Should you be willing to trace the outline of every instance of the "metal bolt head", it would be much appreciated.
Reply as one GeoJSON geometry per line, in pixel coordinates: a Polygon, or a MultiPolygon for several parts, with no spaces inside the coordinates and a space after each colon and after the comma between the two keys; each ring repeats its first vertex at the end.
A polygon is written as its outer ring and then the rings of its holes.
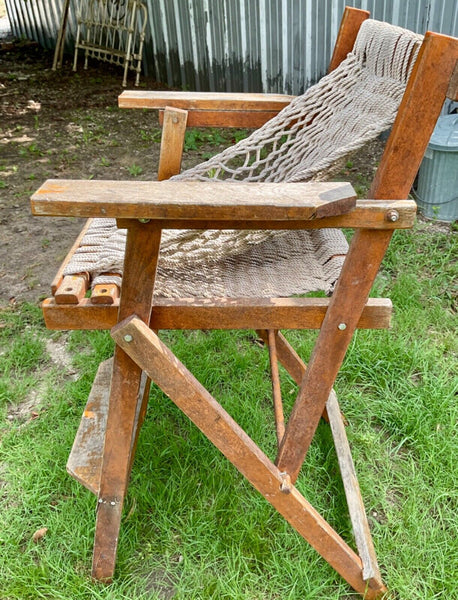
{"type": "Polygon", "coordinates": [[[132,335],[128,334],[127,333],[124,337],[124,341],[129,343],[133,341],[133,339],[132,335]]]}
{"type": "Polygon", "coordinates": [[[150,219],[148,218],[139,218],[138,221],[143,224],[149,223],[150,221],[150,219]]]}
{"type": "Polygon", "coordinates": [[[398,211],[394,210],[390,210],[386,213],[386,217],[387,221],[393,222],[397,222],[399,219],[399,215],[398,211]]]}
{"type": "Polygon", "coordinates": [[[339,330],[344,331],[347,327],[348,326],[344,323],[340,323],[338,326],[338,328],[339,330]]]}

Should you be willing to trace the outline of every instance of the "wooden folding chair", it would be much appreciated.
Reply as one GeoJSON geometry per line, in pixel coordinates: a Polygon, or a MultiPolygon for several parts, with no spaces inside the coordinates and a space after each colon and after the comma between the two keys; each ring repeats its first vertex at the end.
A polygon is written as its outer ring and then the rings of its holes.
{"type": "MultiPolygon", "coordinates": [[[[98,374],[69,464],[69,471],[98,496],[93,565],[93,577],[110,581],[114,571],[122,508],[140,427],[144,417],[151,380],[162,389],[232,463],[354,589],[369,599],[382,597],[386,590],[381,578],[339,408],[333,386],[355,328],[388,328],[391,308],[390,300],[367,298],[394,230],[413,226],[416,204],[407,197],[446,95],[457,98],[458,39],[427,32],[421,48],[367,200],[357,200],[349,183],[251,183],[54,181],[47,181],[31,198],[34,215],[59,216],[114,217],[128,232],[120,301],[109,285],[93,292],[94,301],[84,297],[86,277],[63,281],[61,270],[54,286],[62,296],[44,301],[43,308],[48,327],[58,329],[111,329],[116,345],[112,368],[104,363],[98,374]],[[332,298],[282,298],[153,300],[153,291],[162,229],[311,229],[344,226],[356,229],[332,298]],[[257,329],[270,351],[278,447],[276,459],[268,458],[157,336],[160,329],[257,329]],[[348,503],[358,554],[354,552],[297,490],[295,483],[322,414],[330,422],[348,503]],[[320,330],[307,367],[278,330],[307,328],[320,330]],[[278,360],[301,387],[285,427],[278,380],[278,360]],[[102,410],[104,399],[108,408],[106,423],[86,417],[102,410]],[[100,441],[88,441],[92,434],[100,441]]],[[[166,114],[159,178],[165,178],[178,171],[181,158],[182,136],[186,120],[194,125],[247,124],[250,108],[255,110],[252,123],[260,124],[281,107],[282,99],[249,96],[247,101],[232,95],[168,96],[165,104],[178,107],[166,114]],[[213,105],[227,114],[217,113],[213,105]]],[[[353,46],[359,26],[369,13],[346,8],[331,65],[335,67],[353,46]]],[[[153,100],[126,93],[119,104],[161,106],[164,98],[153,100]]]]}

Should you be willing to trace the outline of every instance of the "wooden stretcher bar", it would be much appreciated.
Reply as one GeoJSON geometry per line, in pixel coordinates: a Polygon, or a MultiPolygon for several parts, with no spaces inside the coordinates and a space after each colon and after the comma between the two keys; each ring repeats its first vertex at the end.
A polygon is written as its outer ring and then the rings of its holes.
{"type": "MultiPolygon", "coordinates": [[[[330,298],[320,298],[222,299],[198,299],[191,298],[178,300],[168,299],[155,299],[150,324],[154,330],[173,329],[262,329],[267,327],[274,329],[319,329],[324,318],[330,302],[330,298]]],[[[58,305],[53,298],[47,298],[42,305],[46,326],[50,329],[70,330],[75,329],[109,329],[116,324],[119,305],[119,300],[114,301],[112,305],[91,304],[90,299],[85,298],[78,304],[58,305]]],[[[356,327],[364,329],[382,329],[389,328],[392,309],[392,304],[389,299],[377,298],[369,298],[356,327]]]]}

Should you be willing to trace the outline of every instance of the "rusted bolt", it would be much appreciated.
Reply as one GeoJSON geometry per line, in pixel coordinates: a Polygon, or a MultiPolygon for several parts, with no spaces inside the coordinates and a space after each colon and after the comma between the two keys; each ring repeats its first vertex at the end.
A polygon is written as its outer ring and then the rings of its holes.
{"type": "Polygon", "coordinates": [[[280,487],[280,491],[285,494],[290,494],[292,489],[292,485],[290,476],[288,473],[284,472],[285,473],[280,473],[280,476],[282,481],[280,487]]]}
{"type": "Polygon", "coordinates": [[[133,341],[133,339],[132,335],[128,334],[127,333],[124,337],[124,341],[128,343],[129,343],[133,341]]]}
{"type": "Polygon", "coordinates": [[[399,220],[399,215],[398,211],[393,209],[394,210],[389,210],[386,214],[386,220],[391,222],[395,222],[399,220]]]}
{"type": "Polygon", "coordinates": [[[150,219],[148,218],[139,218],[138,221],[143,224],[149,223],[150,221],[150,219]]]}
{"type": "Polygon", "coordinates": [[[338,328],[339,330],[344,331],[347,327],[348,326],[344,323],[340,323],[338,326],[338,328]]]}

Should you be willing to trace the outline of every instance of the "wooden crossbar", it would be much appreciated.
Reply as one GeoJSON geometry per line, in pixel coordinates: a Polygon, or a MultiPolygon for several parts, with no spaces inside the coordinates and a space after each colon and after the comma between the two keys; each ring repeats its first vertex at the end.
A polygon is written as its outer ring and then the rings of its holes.
{"type": "MultiPolygon", "coordinates": [[[[330,298],[262,298],[200,299],[196,298],[180,299],[158,299],[154,300],[150,323],[151,328],[159,330],[171,329],[263,329],[267,326],[274,329],[320,329],[330,302],[330,298]]],[[[48,298],[41,304],[46,324],[49,329],[69,330],[76,329],[109,329],[117,323],[119,305],[119,299],[114,299],[110,305],[92,304],[91,298],[84,298],[77,304],[57,304],[54,298],[48,298]]],[[[362,329],[385,329],[390,327],[392,304],[389,299],[369,297],[356,326],[362,329]]]]}
{"type": "Polygon", "coordinates": [[[118,324],[112,331],[112,336],[120,348],[144,371],[195,424],[206,436],[236,467],[250,482],[327,561],[358,591],[368,599],[380,598],[387,591],[380,579],[372,578],[366,582],[363,578],[361,560],[354,552],[307,501],[294,486],[284,486],[284,474],[268,458],[230,416],[149,328],[137,317],[133,316],[118,324]]]}

